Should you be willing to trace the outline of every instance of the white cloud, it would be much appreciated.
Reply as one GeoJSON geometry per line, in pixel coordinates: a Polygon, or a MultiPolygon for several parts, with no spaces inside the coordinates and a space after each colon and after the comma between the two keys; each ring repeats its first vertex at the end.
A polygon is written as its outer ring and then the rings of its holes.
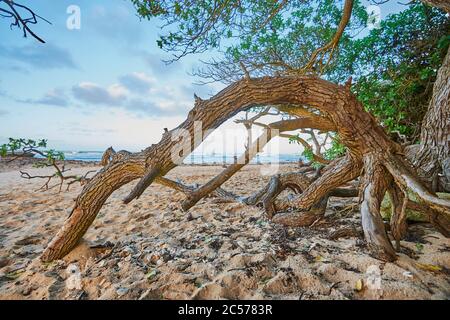
{"type": "Polygon", "coordinates": [[[72,92],[75,97],[76,98],[84,102],[95,104],[115,105],[119,105],[123,103],[126,99],[129,92],[126,88],[119,84],[114,84],[106,88],[94,83],[88,82],[82,82],[72,88],[72,92]]]}
{"type": "Polygon", "coordinates": [[[140,72],[135,72],[128,74],[124,75],[119,78],[120,83],[129,90],[140,94],[144,94],[149,92],[156,84],[156,80],[144,73],[140,72]]]}

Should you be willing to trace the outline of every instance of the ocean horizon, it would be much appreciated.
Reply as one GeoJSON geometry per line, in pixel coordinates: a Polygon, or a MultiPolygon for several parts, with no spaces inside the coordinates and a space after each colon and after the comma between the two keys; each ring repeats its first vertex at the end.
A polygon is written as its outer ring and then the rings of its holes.
{"type": "MultiPolygon", "coordinates": [[[[192,153],[182,162],[185,164],[230,164],[235,162],[235,157],[239,158],[242,154],[206,154],[192,153]]],[[[257,154],[250,162],[251,164],[268,163],[288,163],[297,162],[304,157],[299,154],[257,154]]],[[[87,161],[100,161],[104,151],[63,151],[66,160],[87,161]]]]}

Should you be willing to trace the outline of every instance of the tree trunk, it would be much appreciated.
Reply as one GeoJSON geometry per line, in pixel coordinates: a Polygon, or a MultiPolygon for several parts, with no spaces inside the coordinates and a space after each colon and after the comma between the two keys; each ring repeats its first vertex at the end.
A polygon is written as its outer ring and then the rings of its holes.
{"type": "Polygon", "coordinates": [[[366,207],[363,226],[368,243],[384,253],[379,255],[389,260],[394,259],[387,235],[379,231],[377,218],[381,188],[382,175],[391,175],[399,188],[413,187],[418,196],[439,215],[450,213],[450,201],[438,199],[415,177],[415,173],[406,168],[403,163],[403,149],[391,140],[372,115],[368,114],[348,88],[315,77],[303,76],[301,77],[267,77],[252,79],[244,79],[229,86],[208,100],[197,99],[194,108],[190,111],[186,120],[176,129],[164,133],[160,142],[138,153],[114,156],[112,161],[90,180],[77,199],[71,215],[40,257],[44,261],[49,261],[63,257],[76,245],[95,218],[104,203],[113,191],[135,179],[142,178],[125,201],[128,202],[139,197],[151,183],[166,174],[177,165],[172,159],[177,157],[181,160],[194,150],[211,131],[239,112],[253,107],[266,105],[301,109],[305,106],[318,110],[322,116],[332,123],[348,151],[346,156],[330,164],[319,178],[310,184],[291,204],[303,210],[319,206],[332,190],[359,176],[363,167],[365,172],[374,172],[364,176],[365,185],[363,203],[366,207]],[[373,161],[363,161],[369,154],[373,161]]]}
{"type": "Polygon", "coordinates": [[[450,177],[442,176],[446,172],[442,169],[450,156],[450,46],[442,65],[438,71],[437,77],[433,87],[433,94],[427,112],[424,117],[422,124],[420,140],[420,145],[416,145],[409,148],[407,156],[416,168],[420,177],[431,187],[433,191],[450,191],[450,177]]]}
{"type": "Polygon", "coordinates": [[[436,7],[445,11],[448,13],[450,13],[450,1],[446,0],[420,0],[424,3],[431,6],[436,7]]]}
{"type": "Polygon", "coordinates": [[[380,212],[380,205],[387,188],[386,178],[387,178],[386,170],[382,165],[379,157],[375,154],[369,154],[364,157],[364,170],[361,183],[360,196],[362,224],[366,240],[370,248],[374,255],[381,259],[391,261],[395,259],[395,252],[386,232],[380,212]]]}

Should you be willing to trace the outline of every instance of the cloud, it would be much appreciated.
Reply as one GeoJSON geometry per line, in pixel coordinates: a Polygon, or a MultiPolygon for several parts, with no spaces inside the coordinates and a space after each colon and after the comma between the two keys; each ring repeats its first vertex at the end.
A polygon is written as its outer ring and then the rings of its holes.
{"type": "Polygon", "coordinates": [[[193,90],[188,87],[185,89],[168,85],[163,85],[148,75],[141,72],[135,72],[123,75],[118,78],[118,83],[107,87],[91,82],[83,82],[72,87],[72,93],[75,99],[85,104],[115,107],[119,107],[128,111],[136,114],[154,117],[166,117],[184,115],[193,106],[193,90]]]}
{"type": "Polygon", "coordinates": [[[127,97],[128,93],[127,89],[121,85],[115,84],[107,88],[103,88],[103,87],[97,84],[88,82],[82,82],[72,88],[72,92],[75,98],[83,102],[95,104],[112,105],[121,105],[127,97]]]}
{"type": "Polygon", "coordinates": [[[81,124],[77,126],[70,126],[70,125],[59,128],[58,130],[63,132],[67,134],[78,136],[82,135],[85,136],[97,136],[100,134],[106,134],[118,132],[114,129],[108,129],[88,128],[84,127],[83,128],[81,124]]]}
{"type": "Polygon", "coordinates": [[[121,76],[119,79],[119,82],[130,91],[142,94],[148,93],[156,81],[144,73],[133,72],[133,73],[121,76]]]}
{"type": "Polygon", "coordinates": [[[9,112],[5,110],[0,110],[0,117],[4,116],[8,114],[9,114],[9,112]]]}
{"type": "Polygon", "coordinates": [[[60,69],[64,68],[73,69],[78,69],[78,67],[74,61],[69,51],[52,44],[32,44],[21,47],[8,47],[0,45],[0,56],[9,60],[25,64],[37,69],[60,69]]]}
{"type": "Polygon", "coordinates": [[[63,90],[61,89],[53,89],[45,94],[43,98],[34,101],[34,103],[47,105],[56,106],[60,106],[64,107],[68,105],[68,99],[63,90]]]}
{"type": "Polygon", "coordinates": [[[65,93],[63,89],[58,88],[48,91],[42,98],[36,99],[20,99],[16,98],[12,99],[17,102],[31,104],[40,104],[44,105],[55,106],[64,107],[68,105],[69,100],[65,93]]]}
{"type": "Polygon", "coordinates": [[[1,65],[0,68],[1,70],[14,72],[26,74],[30,74],[29,70],[25,68],[18,65],[1,65]]]}

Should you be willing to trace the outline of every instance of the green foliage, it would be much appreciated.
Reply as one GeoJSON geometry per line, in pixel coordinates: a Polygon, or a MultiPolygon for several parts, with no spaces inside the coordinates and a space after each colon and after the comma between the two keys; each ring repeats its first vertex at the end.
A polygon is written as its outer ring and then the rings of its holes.
{"type": "Polygon", "coordinates": [[[374,114],[388,131],[396,131],[407,136],[410,140],[414,140],[420,132],[420,125],[428,106],[437,72],[447,51],[450,40],[450,19],[440,10],[427,7],[417,2],[400,13],[387,17],[381,24],[381,28],[372,30],[369,35],[361,39],[356,39],[344,45],[330,75],[334,80],[343,81],[352,74],[355,83],[353,89],[367,110],[374,114]]]}
{"type": "Polygon", "coordinates": [[[328,160],[333,160],[346,154],[346,147],[342,144],[337,136],[334,136],[332,140],[330,147],[324,152],[324,158],[328,160]]]}
{"type": "MultiPolygon", "coordinates": [[[[322,156],[327,160],[333,160],[339,157],[344,156],[346,152],[346,148],[340,141],[338,135],[331,135],[332,140],[330,146],[325,147],[325,151],[322,156]]],[[[320,163],[316,161],[315,162],[313,149],[311,147],[307,147],[303,146],[305,147],[301,155],[315,168],[319,168],[324,165],[320,163]]],[[[299,139],[299,134],[289,137],[289,143],[300,143],[298,137],[299,139]]]]}
{"type": "Polygon", "coordinates": [[[305,148],[301,155],[309,162],[310,162],[312,167],[316,169],[324,166],[322,165],[324,164],[319,163],[314,160],[314,154],[312,148],[305,148]]]}
{"type": "Polygon", "coordinates": [[[8,155],[15,156],[26,156],[27,154],[38,155],[43,158],[46,159],[47,163],[43,162],[39,162],[34,164],[35,167],[44,167],[53,162],[58,160],[63,161],[65,158],[63,152],[54,150],[55,149],[44,150],[42,149],[47,147],[47,140],[43,139],[39,140],[26,139],[20,138],[9,138],[7,143],[0,145],[0,156],[5,157],[8,155]]]}
{"type": "MultiPolygon", "coordinates": [[[[157,45],[164,50],[172,53],[178,58],[190,53],[202,52],[212,49],[218,49],[226,54],[227,58],[237,62],[251,56],[255,59],[253,63],[266,63],[272,61],[274,57],[279,55],[289,63],[297,64],[308,58],[310,54],[316,47],[324,44],[331,39],[342,15],[343,0],[314,0],[310,1],[294,0],[284,2],[269,0],[252,0],[240,1],[218,0],[190,1],[158,0],[130,0],[135,6],[139,16],[146,19],[160,18],[164,23],[163,33],[157,41],[157,45]]],[[[365,23],[367,15],[363,7],[358,0],[354,4],[354,14],[348,30],[360,27],[365,23]]]]}
{"type": "MultiPolygon", "coordinates": [[[[270,75],[300,68],[308,62],[313,51],[327,43],[332,39],[342,15],[343,0],[316,0],[308,1],[296,0],[288,1],[280,8],[281,1],[264,0],[231,1],[225,0],[185,1],[163,0],[132,0],[140,16],[147,19],[158,18],[164,22],[163,33],[157,43],[160,48],[174,54],[176,59],[188,54],[214,49],[222,54],[222,58],[206,65],[206,69],[197,72],[201,76],[214,80],[232,81],[242,77],[241,62],[255,76],[270,75]]],[[[376,116],[381,124],[390,132],[398,131],[412,141],[419,135],[421,123],[429,102],[437,72],[450,42],[450,18],[441,10],[426,6],[419,2],[411,2],[402,12],[384,17],[380,29],[373,29],[362,38],[360,31],[366,26],[367,14],[364,6],[357,0],[354,4],[351,19],[333,55],[326,54],[323,60],[329,62],[323,70],[323,78],[342,84],[352,75],[354,84],[352,89],[367,110],[376,116]]]]}

